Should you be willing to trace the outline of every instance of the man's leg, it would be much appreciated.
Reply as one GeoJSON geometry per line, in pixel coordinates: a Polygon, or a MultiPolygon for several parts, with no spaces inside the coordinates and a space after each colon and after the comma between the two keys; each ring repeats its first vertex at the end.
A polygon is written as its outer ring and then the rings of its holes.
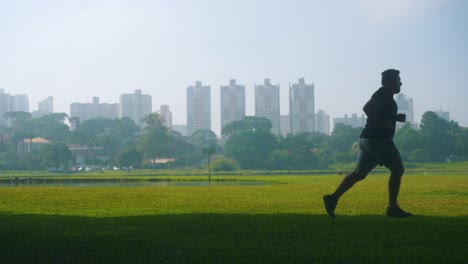
{"type": "Polygon", "coordinates": [[[395,168],[391,170],[391,173],[388,186],[389,196],[389,206],[391,207],[398,206],[397,198],[399,193],[401,183],[401,179],[404,172],[404,168],[402,167],[398,167],[400,168],[395,168]]]}
{"type": "Polygon", "coordinates": [[[387,216],[394,217],[403,218],[412,216],[412,214],[408,212],[403,211],[399,206],[397,200],[400,188],[401,183],[401,179],[404,173],[404,168],[399,151],[398,150],[392,141],[390,141],[390,145],[387,152],[389,155],[388,161],[385,165],[391,172],[388,185],[389,197],[389,204],[387,210],[387,216]]]}
{"type": "Polygon", "coordinates": [[[326,195],[323,197],[325,208],[328,214],[332,218],[336,217],[334,213],[338,201],[343,194],[350,189],[353,185],[359,181],[364,179],[372,169],[376,166],[376,162],[363,146],[362,144],[362,140],[360,140],[360,152],[358,160],[356,166],[355,170],[346,176],[344,178],[340,184],[335,191],[335,192],[330,195],[326,195]]]}
{"type": "Polygon", "coordinates": [[[343,178],[342,182],[340,184],[335,191],[331,196],[338,201],[341,196],[347,191],[356,183],[361,180],[362,180],[367,176],[368,172],[364,172],[360,171],[356,168],[355,170],[343,178]]]}
{"type": "Polygon", "coordinates": [[[381,164],[388,168],[391,172],[388,185],[389,199],[389,204],[387,210],[387,216],[393,217],[397,217],[401,218],[410,216],[413,214],[403,211],[399,206],[397,200],[400,188],[401,183],[401,179],[404,172],[404,167],[401,158],[400,154],[394,143],[392,139],[384,139],[380,140],[377,140],[375,144],[371,144],[367,146],[367,149],[376,160],[381,164]]]}

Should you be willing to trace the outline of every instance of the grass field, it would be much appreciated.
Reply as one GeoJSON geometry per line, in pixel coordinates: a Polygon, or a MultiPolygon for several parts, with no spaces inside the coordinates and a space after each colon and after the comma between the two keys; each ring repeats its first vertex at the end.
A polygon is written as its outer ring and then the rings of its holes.
{"type": "Polygon", "coordinates": [[[111,263],[127,262],[142,263],[377,263],[468,263],[468,172],[443,174],[443,170],[439,173],[418,173],[404,176],[399,202],[403,208],[414,213],[414,217],[407,219],[392,219],[384,216],[387,200],[387,176],[383,174],[373,175],[359,183],[344,196],[337,207],[337,219],[333,220],[326,216],[322,202],[322,195],[333,191],[343,177],[336,175],[314,176],[237,176],[243,180],[271,181],[275,184],[261,186],[155,187],[14,187],[0,188],[0,263],[100,262],[111,263]]]}

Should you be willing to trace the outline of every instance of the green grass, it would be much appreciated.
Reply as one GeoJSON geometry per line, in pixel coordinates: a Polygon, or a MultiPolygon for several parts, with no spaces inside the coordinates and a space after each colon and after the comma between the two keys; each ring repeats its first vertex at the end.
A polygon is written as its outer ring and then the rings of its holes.
{"type": "MultiPolygon", "coordinates": [[[[333,220],[325,215],[321,198],[323,194],[332,192],[343,176],[244,176],[236,178],[244,180],[268,180],[279,184],[258,186],[166,187],[14,187],[0,188],[0,263],[18,262],[29,263],[72,262],[87,263],[91,262],[180,263],[356,263],[464,263],[468,258],[468,173],[461,171],[457,174],[444,175],[443,171],[438,174],[410,174],[404,176],[400,197],[401,207],[414,213],[414,217],[407,219],[392,219],[384,216],[387,194],[386,188],[388,176],[382,174],[374,175],[359,183],[344,196],[337,207],[337,219],[333,220]]],[[[220,176],[213,179],[234,179],[234,176],[220,176]]],[[[205,177],[191,176],[191,179],[205,177]]]]}

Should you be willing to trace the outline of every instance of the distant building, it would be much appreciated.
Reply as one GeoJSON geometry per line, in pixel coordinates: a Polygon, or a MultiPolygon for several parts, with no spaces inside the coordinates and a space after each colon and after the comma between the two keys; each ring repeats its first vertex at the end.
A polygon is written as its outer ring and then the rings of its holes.
{"type": "Polygon", "coordinates": [[[300,78],[298,83],[293,85],[289,87],[289,100],[290,114],[289,112],[290,120],[290,129],[292,134],[312,132],[316,131],[315,130],[315,115],[314,92],[314,84],[306,84],[304,78],[300,78]]]}
{"type": "Polygon", "coordinates": [[[38,111],[41,112],[49,114],[53,113],[54,109],[54,98],[51,96],[50,96],[45,99],[39,102],[38,105],[38,111]]]}
{"type": "Polygon", "coordinates": [[[10,95],[5,93],[4,90],[5,89],[0,89],[0,124],[3,125],[8,125],[8,121],[6,117],[5,118],[5,113],[9,112],[10,106],[10,95]]]}
{"type": "Polygon", "coordinates": [[[280,125],[281,133],[284,137],[285,136],[289,134],[290,134],[290,119],[289,115],[281,115],[280,118],[280,125]]]}
{"type": "Polygon", "coordinates": [[[344,118],[334,118],[334,126],[335,128],[338,123],[342,123],[353,127],[354,128],[362,127],[363,128],[365,126],[367,118],[363,115],[365,114],[361,114],[361,117],[358,117],[357,114],[352,114],[351,118],[350,116],[349,118],[346,114],[344,118]]]}
{"type": "Polygon", "coordinates": [[[220,101],[221,111],[221,128],[225,125],[232,122],[243,119],[246,115],[245,104],[245,86],[240,85],[236,84],[236,79],[231,79],[229,85],[225,86],[221,86],[221,91],[220,95],[221,103],[220,101]]]}
{"type": "Polygon", "coordinates": [[[158,113],[162,119],[164,125],[168,128],[172,128],[172,113],[169,108],[169,105],[161,105],[159,110],[158,113]]]}
{"type": "Polygon", "coordinates": [[[10,97],[10,110],[8,111],[20,111],[29,113],[29,100],[28,95],[24,94],[17,94],[19,95],[14,95],[10,97]]]}
{"type": "Polygon", "coordinates": [[[6,125],[10,125],[10,121],[6,118],[4,117],[5,113],[10,112],[18,111],[25,112],[29,113],[29,99],[27,95],[25,94],[12,95],[5,93],[4,89],[0,89],[0,124],[6,125]]]}
{"type": "Polygon", "coordinates": [[[435,113],[441,118],[447,120],[445,121],[450,121],[450,112],[448,111],[444,111],[441,109],[437,110],[435,110],[434,113],[435,113]]]}
{"type": "Polygon", "coordinates": [[[39,102],[38,105],[38,110],[31,113],[33,117],[37,118],[40,117],[47,115],[52,114],[54,109],[53,107],[54,103],[54,100],[52,96],[50,96],[45,99],[39,102]]]}
{"type": "Polygon", "coordinates": [[[124,117],[128,117],[134,121],[140,128],[143,124],[143,119],[148,115],[152,113],[152,97],[149,95],[142,94],[141,89],[137,89],[134,94],[122,94],[120,97],[120,101],[118,115],[119,118],[124,117]]]}
{"type": "Polygon", "coordinates": [[[263,85],[255,85],[255,116],[268,118],[272,124],[272,133],[277,135],[281,132],[280,127],[280,89],[279,85],[273,85],[270,83],[270,79],[266,78],[263,85]]]}
{"type": "Polygon", "coordinates": [[[187,125],[173,124],[172,127],[173,130],[178,132],[181,133],[182,136],[190,136],[187,129],[187,125]]]}
{"type": "Polygon", "coordinates": [[[99,103],[99,97],[93,97],[92,103],[72,103],[70,106],[70,117],[78,117],[81,123],[88,120],[100,117],[110,118],[111,119],[118,118],[118,104],[99,103]]]}
{"type": "Polygon", "coordinates": [[[323,134],[330,135],[330,119],[329,115],[324,112],[323,110],[319,110],[315,115],[315,131],[323,134]]]}
{"type": "Polygon", "coordinates": [[[397,129],[401,128],[402,127],[406,124],[410,124],[413,128],[417,128],[418,126],[416,122],[414,120],[414,109],[413,100],[412,98],[408,98],[405,94],[400,93],[400,94],[395,95],[395,100],[397,104],[398,108],[398,113],[402,113],[406,115],[406,122],[397,122],[397,129]]]}
{"type": "Polygon", "coordinates": [[[101,146],[91,146],[79,144],[68,144],[67,146],[72,156],[72,160],[74,160],[74,163],[78,165],[84,165],[87,163],[94,163],[94,161],[101,159],[103,159],[103,147],[101,146]]]}
{"type": "Polygon", "coordinates": [[[35,137],[37,138],[29,139],[25,139],[19,142],[18,141],[17,150],[18,154],[24,154],[39,150],[44,146],[50,143],[50,141],[40,137],[35,137]]]}
{"type": "Polygon", "coordinates": [[[201,82],[197,80],[195,86],[191,86],[187,87],[187,126],[188,134],[191,135],[198,130],[211,130],[211,99],[210,86],[203,86],[201,82]]]}

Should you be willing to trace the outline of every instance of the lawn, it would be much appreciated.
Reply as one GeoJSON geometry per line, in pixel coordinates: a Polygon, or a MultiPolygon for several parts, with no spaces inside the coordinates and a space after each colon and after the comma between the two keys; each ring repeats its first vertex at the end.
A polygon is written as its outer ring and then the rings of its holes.
{"type": "Polygon", "coordinates": [[[401,206],[416,215],[408,219],[392,219],[385,216],[388,176],[381,174],[370,175],[366,180],[359,183],[344,196],[337,207],[337,219],[333,220],[326,215],[322,203],[322,195],[333,191],[343,177],[336,175],[314,176],[216,176],[212,179],[234,179],[271,181],[271,185],[255,186],[222,186],[200,187],[177,186],[155,187],[0,187],[0,263],[75,262],[82,263],[97,262],[114,263],[124,262],[147,263],[340,263],[464,263],[468,258],[468,173],[451,173],[447,175],[440,173],[417,173],[404,176],[400,197],[401,206]]]}

